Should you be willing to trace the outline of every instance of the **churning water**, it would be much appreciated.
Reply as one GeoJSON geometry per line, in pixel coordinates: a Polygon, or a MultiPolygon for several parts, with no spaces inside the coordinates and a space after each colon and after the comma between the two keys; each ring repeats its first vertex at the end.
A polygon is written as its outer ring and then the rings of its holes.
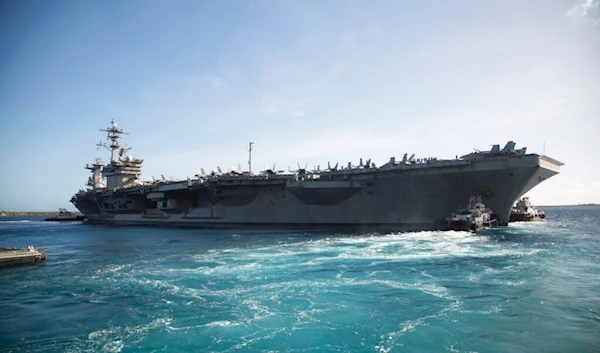
{"type": "Polygon", "coordinates": [[[212,230],[136,227],[110,227],[79,224],[54,224],[35,219],[11,219],[0,221],[0,246],[39,247],[48,253],[47,261],[38,265],[0,269],[0,349],[4,352],[453,352],[600,352],[600,207],[547,207],[548,222],[540,223],[512,223],[507,227],[474,233],[459,232],[369,233],[242,230],[212,230]]]}

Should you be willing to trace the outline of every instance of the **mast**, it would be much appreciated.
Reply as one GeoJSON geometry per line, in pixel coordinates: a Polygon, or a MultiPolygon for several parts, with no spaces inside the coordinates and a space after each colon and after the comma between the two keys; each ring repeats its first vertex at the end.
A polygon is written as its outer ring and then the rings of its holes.
{"type": "Polygon", "coordinates": [[[249,142],[248,153],[249,151],[249,158],[248,162],[249,168],[249,174],[252,174],[252,147],[254,143],[255,142],[249,142]]]}
{"type": "Polygon", "coordinates": [[[108,144],[100,142],[97,147],[104,147],[111,151],[111,163],[118,162],[118,151],[121,146],[119,143],[120,135],[124,134],[128,134],[121,129],[117,128],[117,123],[113,120],[111,120],[111,127],[104,129],[99,130],[108,133],[107,140],[111,140],[111,145],[106,145],[108,144]]]}
{"type": "Polygon", "coordinates": [[[543,141],[543,148],[542,155],[545,156],[546,154],[545,141],[543,141]]]}

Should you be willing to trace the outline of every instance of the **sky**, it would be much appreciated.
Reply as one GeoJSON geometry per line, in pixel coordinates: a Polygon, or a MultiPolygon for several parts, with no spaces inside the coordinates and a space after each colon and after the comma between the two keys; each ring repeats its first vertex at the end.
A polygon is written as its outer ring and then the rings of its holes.
{"type": "Polygon", "coordinates": [[[600,203],[600,22],[600,0],[381,1],[253,0],[187,1],[62,1],[0,0],[0,171],[0,211],[50,211],[62,207],[74,209],[68,199],[87,183],[89,172],[82,167],[99,156],[108,162],[110,153],[95,146],[107,136],[98,130],[109,126],[112,118],[127,132],[122,142],[132,148],[129,154],[144,160],[142,179],[161,176],[185,179],[202,167],[207,171],[219,165],[224,171],[239,164],[247,170],[248,142],[253,141],[253,170],[259,170],[276,165],[276,169],[322,166],[370,158],[378,165],[407,153],[422,157],[452,158],[512,140],[532,153],[544,153],[565,163],[560,174],[542,183],[527,194],[538,205],[600,203]]]}

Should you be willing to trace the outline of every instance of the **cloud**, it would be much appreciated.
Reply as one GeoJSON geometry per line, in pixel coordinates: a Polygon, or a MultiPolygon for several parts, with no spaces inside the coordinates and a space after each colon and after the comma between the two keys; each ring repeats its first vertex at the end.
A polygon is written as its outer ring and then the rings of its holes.
{"type": "Polygon", "coordinates": [[[314,106],[320,102],[322,97],[332,90],[339,80],[346,80],[357,75],[347,72],[360,67],[369,66],[376,52],[385,47],[382,42],[386,34],[384,24],[380,22],[371,22],[361,27],[342,32],[331,40],[327,50],[315,52],[308,50],[304,52],[305,56],[301,58],[289,56],[283,56],[266,62],[261,69],[260,76],[254,94],[259,103],[257,108],[259,115],[298,118],[306,116],[308,112],[315,111],[314,106]]]}
{"type": "Polygon", "coordinates": [[[587,23],[600,24],[600,0],[581,0],[569,10],[566,15],[573,20],[577,22],[583,23],[587,23]]]}
{"type": "Polygon", "coordinates": [[[294,118],[298,118],[302,117],[306,115],[306,111],[305,111],[301,109],[297,109],[290,112],[290,116],[294,118]]]}
{"type": "Polygon", "coordinates": [[[210,84],[211,88],[215,90],[219,90],[226,86],[226,82],[218,78],[214,78],[210,80],[210,84]]]}
{"type": "Polygon", "coordinates": [[[267,116],[275,116],[297,118],[305,115],[316,101],[319,94],[328,84],[323,75],[319,74],[323,71],[322,65],[313,63],[309,61],[299,61],[295,59],[282,58],[263,65],[260,75],[261,78],[253,91],[252,95],[258,104],[257,110],[260,115],[267,116]]]}
{"type": "Polygon", "coordinates": [[[368,25],[364,28],[365,33],[369,34],[370,35],[377,35],[382,34],[385,32],[383,24],[380,22],[376,22],[368,25]]]}
{"type": "Polygon", "coordinates": [[[263,94],[261,98],[261,104],[259,110],[261,114],[268,115],[275,115],[281,113],[284,108],[282,99],[274,95],[268,94],[263,94]]]}
{"type": "MultiPolygon", "coordinates": [[[[259,113],[265,116],[273,116],[297,118],[305,116],[311,99],[305,99],[303,100],[285,96],[264,93],[259,95],[260,98],[259,113]]],[[[300,95],[299,91],[298,95],[300,95]]]]}

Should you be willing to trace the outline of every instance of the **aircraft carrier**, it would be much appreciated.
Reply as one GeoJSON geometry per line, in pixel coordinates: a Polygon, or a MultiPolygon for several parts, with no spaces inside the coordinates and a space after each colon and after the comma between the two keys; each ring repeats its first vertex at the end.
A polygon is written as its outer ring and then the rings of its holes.
{"type": "Polygon", "coordinates": [[[480,196],[502,225],[506,225],[513,205],[518,198],[546,179],[558,174],[563,163],[544,155],[526,154],[526,148],[515,149],[515,143],[510,141],[502,148],[496,144],[488,151],[478,151],[449,160],[408,157],[406,153],[401,159],[392,158],[385,164],[377,166],[369,160],[341,167],[328,165],[326,169],[309,170],[302,168],[292,171],[280,171],[269,169],[259,172],[252,172],[251,156],[252,142],[249,149],[249,170],[243,172],[240,167],[224,172],[218,167],[208,173],[201,170],[193,177],[182,181],[164,179],[145,181],[140,180],[143,161],[127,154],[129,148],[120,144],[121,135],[126,134],[113,120],[110,127],[100,130],[107,133],[110,144],[99,143],[111,152],[111,161],[106,165],[99,159],[85,166],[92,174],[88,181],[88,188],[80,191],[72,197],[71,201],[90,223],[125,225],[176,225],[206,227],[248,227],[257,226],[280,227],[317,227],[334,226],[371,227],[402,230],[417,229],[437,229],[454,212],[474,196],[480,196]]]}

